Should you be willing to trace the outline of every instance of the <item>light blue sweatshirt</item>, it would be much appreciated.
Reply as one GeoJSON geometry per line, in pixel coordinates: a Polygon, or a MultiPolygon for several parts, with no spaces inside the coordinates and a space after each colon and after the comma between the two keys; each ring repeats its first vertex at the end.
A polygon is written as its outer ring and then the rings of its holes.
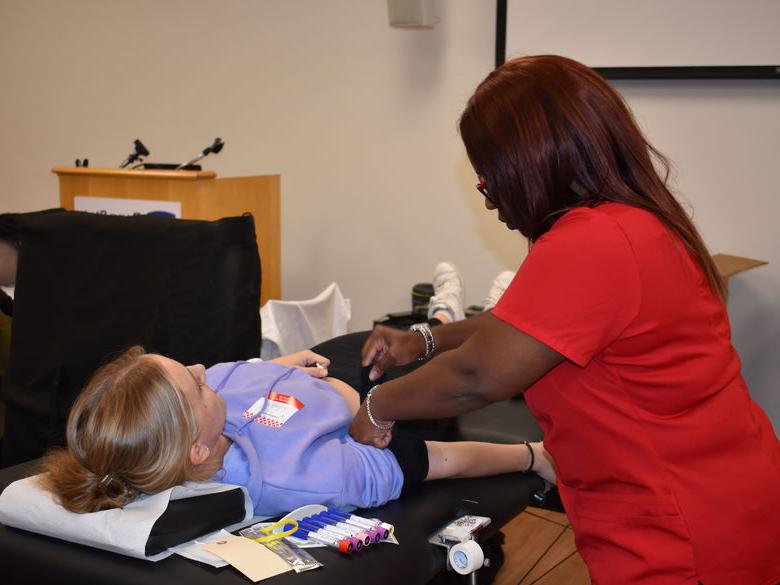
{"type": "Polygon", "coordinates": [[[296,369],[269,362],[236,362],[218,364],[208,369],[206,374],[209,386],[227,401],[227,416],[223,434],[233,441],[224,459],[223,468],[213,479],[221,482],[246,486],[253,501],[256,514],[268,516],[283,514],[306,504],[320,504],[342,508],[378,506],[399,496],[403,483],[403,476],[395,456],[387,449],[382,450],[355,442],[348,434],[352,414],[341,394],[329,384],[296,369]]]}

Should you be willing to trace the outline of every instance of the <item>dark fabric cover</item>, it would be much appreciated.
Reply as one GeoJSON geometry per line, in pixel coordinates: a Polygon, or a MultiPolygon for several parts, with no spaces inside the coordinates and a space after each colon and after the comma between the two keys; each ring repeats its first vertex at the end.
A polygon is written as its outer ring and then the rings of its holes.
{"type": "Polygon", "coordinates": [[[387,448],[393,453],[401,469],[403,476],[403,488],[402,495],[410,489],[417,489],[418,485],[425,481],[429,471],[430,465],[427,447],[424,439],[395,433],[387,448]]]}
{"type": "Polygon", "coordinates": [[[185,363],[211,364],[257,356],[260,348],[260,320],[259,315],[260,265],[251,215],[213,221],[180,220],[151,216],[121,217],[62,211],[43,214],[18,215],[20,249],[14,308],[14,325],[8,375],[3,385],[3,396],[7,404],[3,466],[40,456],[49,446],[61,443],[66,415],[73,401],[95,369],[135,343],[185,363]]]}
{"type": "Polygon", "coordinates": [[[145,552],[147,556],[151,556],[177,545],[225,527],[242,521],[246,513],[244,495],[240,487],[223,492],[170,501],[167,508],[154,525],[150,533],[145,552]]]}

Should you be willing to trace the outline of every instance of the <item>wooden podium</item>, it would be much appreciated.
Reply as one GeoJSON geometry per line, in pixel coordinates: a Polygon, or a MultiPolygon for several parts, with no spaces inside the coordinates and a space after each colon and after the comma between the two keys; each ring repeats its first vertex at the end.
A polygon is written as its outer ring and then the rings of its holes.
{"type": "Polygon", "coordinates": [[[107,198],[181,202],[181,218],[211,220],[248,213],[253,214],[262,267],[261,306],[267,299],[277,299],[281,297],[280,222],[280,176],[276,175],[217,179],[214,171],[176,171],[67,167],[56,166],[51,169],[59,178],[61,207],[73,211],[76,197],[103,197],[107,198]]]}

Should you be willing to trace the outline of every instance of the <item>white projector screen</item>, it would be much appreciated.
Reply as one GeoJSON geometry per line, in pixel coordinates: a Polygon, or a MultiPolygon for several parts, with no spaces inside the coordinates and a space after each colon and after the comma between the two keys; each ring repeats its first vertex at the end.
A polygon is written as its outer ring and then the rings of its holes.
{"type": "Polygon", "coordinates": [[[780,65],[780,0],[507,0],[506,60],[522,55],[554,53],[574,58],[592,67],[680,67],[780,65]]]}

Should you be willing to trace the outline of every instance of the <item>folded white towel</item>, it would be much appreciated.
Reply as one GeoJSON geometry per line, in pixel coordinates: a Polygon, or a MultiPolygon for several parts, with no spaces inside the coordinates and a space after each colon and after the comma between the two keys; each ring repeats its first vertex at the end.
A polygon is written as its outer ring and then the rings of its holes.
{"type": "Polygon", "coordinates": [[[312,299],[297,301],[270,300],[261,308],[262,338],[261,358],[270,359],[312,347],[321,342],[346,333],[351,314],[350,300],[344,298],[338,285],[334,282],[312,299]]]}

